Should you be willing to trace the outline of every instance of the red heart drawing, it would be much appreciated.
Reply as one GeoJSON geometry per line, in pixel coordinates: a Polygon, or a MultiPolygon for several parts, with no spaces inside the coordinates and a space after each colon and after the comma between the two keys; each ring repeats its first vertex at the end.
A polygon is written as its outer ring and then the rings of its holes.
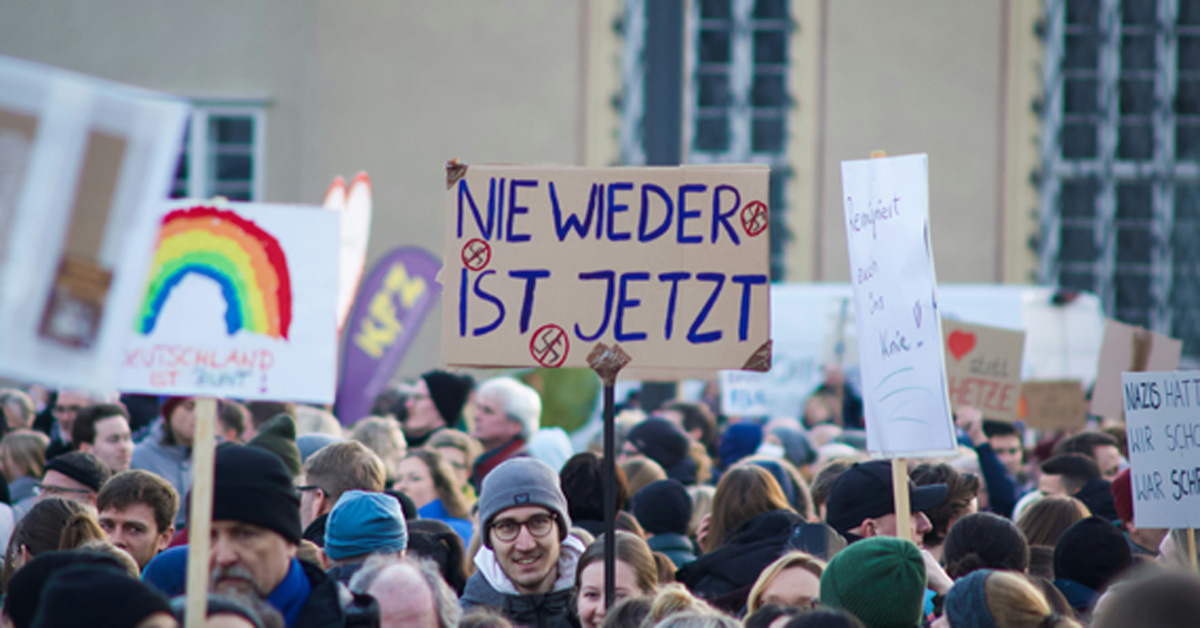
{"type": "Polygon", "coordinates": [[[972,351],[976,344],[976,334],[959,331],[953,331],[949,336],[947,342],[947,347],[956,360],[961,360],[964,356],[972,351]]]}

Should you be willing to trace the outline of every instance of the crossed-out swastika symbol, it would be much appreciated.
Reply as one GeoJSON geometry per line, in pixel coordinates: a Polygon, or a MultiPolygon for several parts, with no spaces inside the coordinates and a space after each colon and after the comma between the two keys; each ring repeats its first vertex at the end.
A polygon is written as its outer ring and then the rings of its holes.
{"type": "Polygon", "coordinates": [[[745,205],[740,212],[740,217],[744,231],[751,237],[757,236],[766,230],[769,220],[767,207],[762,201],[753,201],[745,205]]]}
{"type": "Polygon", "coordinates": [[[463,247],[461,256],[463,264],[469,269],[473,271],[479,271],[486,267],[490,261],[491,255],[490,245],[486,242],[477,238],[469,241],[463,247]]]}
{"type": "Polygon", "coordinates": [[[566,333],[560,326],[553,324],[547,324],[536,330],[530,341],[530,351],[535,361],[543,367],[554,368],[561,366],[566,360],[570,347],[569,339],[566,333]]]}

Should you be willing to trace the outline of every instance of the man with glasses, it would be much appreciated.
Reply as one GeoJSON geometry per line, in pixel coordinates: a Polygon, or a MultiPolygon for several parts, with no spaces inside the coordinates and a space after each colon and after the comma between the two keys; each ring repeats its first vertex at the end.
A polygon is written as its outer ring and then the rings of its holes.
{"type": "Polygon", "coordinates": [[[352,490],[379,492],[385,489],[385,470],[381,458],[357,440],[329,444],[312,454],[305,462],[300,487],[300,515],[303,532],[302,537],[321,547],[325,546],[326,528],[329,514],[345,492],[352,490]]]}
{"type": "Polygon", "coordinates": [[[464,609],[484,605],[499,610],[516,625],[545,627],[559,625],[568,617],[577,562],[585,547],[580,540],[569,534],[571,524],[558,476],[550,466],[534,458],[515,458],[502,463],[483,479],[479,501],[479,520],[483,546],[475,558],[477,572],[469,578],[460,602],[464,609]]]}
{"type": "Polygon", "coordinates": [[[94,508],[97,503],[97,494],[112,474],[107,466],[91,453],[69,452],[52,459],[47,463],[37,499],[55,496],[71,499],[89,504],[94,508]]]}

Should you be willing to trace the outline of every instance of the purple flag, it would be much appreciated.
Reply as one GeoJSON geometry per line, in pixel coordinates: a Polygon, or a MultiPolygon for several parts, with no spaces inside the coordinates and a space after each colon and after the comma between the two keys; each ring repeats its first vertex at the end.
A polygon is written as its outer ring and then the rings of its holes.
{"type": "Polygon", "coordinates": [[[373,267],[360,284],[352,309],[341,331],[344,338],[339,382],[334,413],[345,426],[369,415],[375,397],[385,388],[402,361],[426,316],[440,295],[441,285],[434,280],[441,266],[440,260],[425,250],[414,247],[401,247],[390,252],[373,267]]]}

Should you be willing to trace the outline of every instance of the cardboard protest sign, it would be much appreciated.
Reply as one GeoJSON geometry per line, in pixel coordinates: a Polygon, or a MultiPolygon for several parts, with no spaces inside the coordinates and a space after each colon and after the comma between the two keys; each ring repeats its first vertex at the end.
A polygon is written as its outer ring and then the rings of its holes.
{"type": "Polygon", "coordinates": [[[1106,417],[1120,417],[1124,408],[1120,385],[1122,372],[1169,371],[1177,369],[1180,364],[1183,342],[1166,336],[1109,319],[1105,326],[1099,364],[1093,391],[1090,412],[1095,415],[1106,417]]]}
{"type": "Polygon", "coordinates": [[[1200,413],[1200,371],[1183,372],[1147,372],[1123,374],[1121,390],[1124,404],[1132,487],[1135,525],[1140,528],[1200,528],[1200,424],[1196,421],[1200,413]]]}
{"type": "Polygon", "coordinates": [[[1020,390],[1022,357],[1025,338],[1024,332],[972,324],[943,318],[942,322],[948,390],[951,406],[969,405],[978,409],[986,418],[1007,421],[1016,421],[1020,390]]]}
{"type": "Polygon", "coordinates": [[[843,200],[857,325],[868,451],[892,457],[949,453],[956,451],[955,431],[948,403],[933,258],[929,240],[928,167],[925,154],[842,162],[843,200]]]}
{"type": "Polygon", "coordinates": [[[1052,430],[1059,429],[1080,429],[1086,426],[1088,404],[1081,380],[1032,380],[1022,382],[1018,418],[1025,423],[1027,427],[1052,430]]]}
{"type": "Polygon", "coordinates": [[[218,206],[206,201],[174,201],[161,220],[159,237],[139,304],[136,321],[120,362],[119,384],[122,390],[163,395],[191,395],[329,403],[333,401],[337,351],[336,312],[339,229],[337,213],[309,207],[234,203],[218,206]]]}
{"type": "Polygon", "coordinates": [[[0,376],[43,383],[55,387],[113,388],[116,383],[114,369],[144,280],[145,262],[154,240],[154,207],[166,196],[179,152],[189,106],[177,99],[40,65],[0,56],[0,330],[0,376]]]}
{"type": "Polygon", "coordinates": [[[393,250],[377,263],[364,280],[343,331],[344,341],[335,413],[342,423],[348,425],[368,415],[376,396],[384,390],[420,330],[426,316],[436,302],[441,290],[435,278],[441,265],[438,259],[423,249],[405,247],[393,250]]]}
{"type": "Polygon", "coordinates": [[[764,166],[587,169],[583,168],[520,166],[454,166],[447,168],[447,237],[440,280],[445,287],[447,319],[443,329],[443,360],[450,365],[541,367],[588,366],[587,356],[598,345],[618,345],[632,358],[629,367],[663,369],[739,368],[765,371],[770,365],[768,259],[768,169],[764,166]]]}

